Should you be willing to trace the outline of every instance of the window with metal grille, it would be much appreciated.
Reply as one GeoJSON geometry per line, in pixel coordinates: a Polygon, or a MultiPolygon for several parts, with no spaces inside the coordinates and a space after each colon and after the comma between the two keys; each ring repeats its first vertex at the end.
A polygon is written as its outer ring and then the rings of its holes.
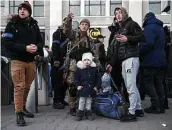
{"type": "Polygon", "coordinates": [[[44,1],[43,0],[41,1],[33,1],[33,16],[36,17],[44,17],[44,1]]]}
{"type": "Polygon", "coordinates": [[[19,4],[20,4],[24,1],[9,1],[9,13],[12,14],[18,14],[18,8],[19,4]]]}
{"type": "Polygon", "coordinates": [[[155,14],[160,14],[161,12],[161,0],[150,0],[149,3],[149,12],[153,12],[155,14]]]}
{"type": "Polygon", "coordinates": [[[1,16],[4,16],[5,15],[4,10],[5,12],[5,1],[3,0],[1,2],[1,6],[0,10],[1,12],[1,16]]]}
{"type": "Polygon", "coordinates": [[[93,0],[95,1],[91,0],[87,0],[86,2],[85,0],[85,15],[88,16],[104,16],[105,14],[105,1],[99,0],[93,0]]]}
{"type": "Polygon", "coordinates": [[[80,1],[79,0],[77,1],[70,0],[69,3],[69,13],[72,13],[76,16],[80,16],[80,1]]]}
{"type": "Polygon", "coordinates": [[[112,0],[110,2],[110,15],[113,16],[114,14],[114,12],[115,8],[120,7],[122,7],[122,0],[114,0],[116,1],[112,0]]]}

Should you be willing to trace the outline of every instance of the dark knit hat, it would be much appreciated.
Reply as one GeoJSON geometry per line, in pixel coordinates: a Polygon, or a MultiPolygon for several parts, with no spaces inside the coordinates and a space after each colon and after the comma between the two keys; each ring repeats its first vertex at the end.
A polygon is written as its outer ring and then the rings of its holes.
{"type": "Polygon", "coordinates": [[[80,22],[80,24],[83,22],[88,24],[90,27],[90,21],[87,19],[82,19],[80,22]]]}
{"type": "Polygon", "coordinates": [[[18,6],[18,11],[19,13],[19,9],[23,8],[27,9],[30,15],[32,14],[32,9],[30,3],[27,1],[25,1],[18,6]]]}

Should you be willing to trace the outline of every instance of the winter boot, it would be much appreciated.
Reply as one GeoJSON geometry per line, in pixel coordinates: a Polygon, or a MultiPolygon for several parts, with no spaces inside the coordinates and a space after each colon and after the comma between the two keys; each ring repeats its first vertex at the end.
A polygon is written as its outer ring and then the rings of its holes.
{"type": "Polygon", "coordinates": [[[84,111],[80,110],[78,110],[76,117],[76,121],[81,121],[84,115],[84,111]]]}
{"type": "Polygon", "coordinates": [[[25,106],[24,107],[22,112],[23,114],[23,116],[30,118],[34,118],[34,114],[33,114],[28,111],[27,110],[25,106]]]}
{"type": "Polygon", "coordinates": [[[155,107],[151,106],[152,107],[146,108],[144,109],[145,113],[146,113],[159,114],[160,112],[160,110],[155,107]]]}
{"type": "Polygon", "coordinates": [[[137,121],[137,118],[135,114],[131,114],[129,113],[127,114],[120,119],[121,122],[132,122],[137,121]]]}
{"type": "Polygon", "coordinates": [[[70,113],[72,116],[76,116],[76,108],[70,108],[70,113]]]}
{"type": "Polygon", "coordinates": [[[90,121],[94,120],[94,118],[92,114],[91,110],[86,110],[85,115],[87,120],[88,118],[90,121]]]}
{"type": "Polygon", "coordinates": [[[69,106],[69,103],[64,100],[62,100],[61,103],[65,106],[69,106]]]}
{"type": "Polygon", "coordinates": [[[141,110],[137,110],[135,111],[135,115],[138,117],[143,117],[144,115],[144,113],[142,109],[141,110]]]}
{"type": "Polygon", "coordinates": [[[22,112],[18,112],[17,114],[16,112],[16,122],[17,126],[25,126],[26,124],[26,123],[24,119],[23,113],[22,112]]]}
{"type": "Polygon", "coordinates": [[[53,103],[53,108],[56,109],[64,109],[66,107],[60,102],[55,102],[57,103],[53,103]]]}

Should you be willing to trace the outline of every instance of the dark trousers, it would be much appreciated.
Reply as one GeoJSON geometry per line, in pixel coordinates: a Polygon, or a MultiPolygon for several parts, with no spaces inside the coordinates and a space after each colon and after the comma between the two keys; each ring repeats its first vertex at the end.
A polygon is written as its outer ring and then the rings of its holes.
{"type": "Polygon", "coordinates": [[[145,68],[141,67],[140,66],[139,71],[137,78],[137,87],[138,87],[141,99],[141,100],[145,100],[145,90],[144,77],[144,69],[145,68]]]}
{"type": "Polygon", "coordinates": [[[54,91],[54,97],[53,99],[54,103],[60,102],[64,100],[66,91],[67,90],[67,86],[64,82],[63,84],[63,70],[60,70],[59,72],[58,68],[53,66],[51,72],[51,79],[52,87],[54,91]]]}
{"type": "MultiPolygon", "coordinates": [[[[123,89],[124,95],[123,95],[125,99],[126,102],[129,102],[128,94],[125,86],[124,81],[122,77],[122,67],[120,63],[119,63],[114,66],[113,67],[111,74],[112,78],[116,85],[119,91],[121,90],[122,87],[123,89]]],[[[117,91],[115,87],[112,85],[113,91],[117,91]]]]}
{"type": "Polygon", "coordinates": [[[158,109],[160,108],[164,108],[164,100],[165,96],[164,89],[163,80],[165,71],[163,70],[165,69],[159,68],[144,68],[144,81],[146,93],[150,96],[151,100],[152,107],[154,107],[158,109]]]}

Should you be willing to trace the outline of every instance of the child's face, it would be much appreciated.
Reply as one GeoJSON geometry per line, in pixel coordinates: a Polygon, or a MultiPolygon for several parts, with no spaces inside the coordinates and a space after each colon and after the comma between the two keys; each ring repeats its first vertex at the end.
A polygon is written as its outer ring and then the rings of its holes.
{"type": "Polygon", "coordinates": [[[91,65],[91,61],[88,59],[87,59],[83,60],[83,61],[86,66],[90,66],[91,65]]]}

